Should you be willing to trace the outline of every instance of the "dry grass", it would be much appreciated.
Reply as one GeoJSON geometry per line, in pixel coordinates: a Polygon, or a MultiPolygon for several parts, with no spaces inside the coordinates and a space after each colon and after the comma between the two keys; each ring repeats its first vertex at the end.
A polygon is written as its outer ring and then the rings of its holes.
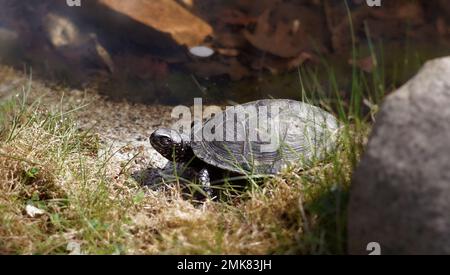
{"type": "Polygon", "coordinates": [[[130,254],[313,254],[345,253],[345,204],[354,155],[359,150],[353,139],[347,141],[342,150],[326,162],[308,171],[290,171],[278,177],[267,180],[263,185],[254,188],[228,202],[208,201],[199,206],[182,199],[180,192],[173,186],[166,192],[147,190],[138,186],[129,174],[111,175],[110,154],[100,155],[100,147],[97,136],[79,129],[70,114],[57,110],[47,109],[41,102],[30,103],[20,99],[13,99],[1,105],[0,118],[1,135],[0,144],[0,254],[65,254],[69,243],[79,243],[82,253],[97,254],[125,253],[130,254]],[[31,218],[25,210],[27,205],[32,205],[46,212],[31,218]]]}

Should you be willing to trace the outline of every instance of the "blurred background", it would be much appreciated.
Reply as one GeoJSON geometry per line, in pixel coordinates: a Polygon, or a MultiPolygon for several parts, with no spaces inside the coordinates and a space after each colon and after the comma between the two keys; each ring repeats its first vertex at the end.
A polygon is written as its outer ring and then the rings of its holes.
{"type": "Polygon", "coordinates": [[[383,76],[386,90],[409,78],[425,59],[450,54],[450,7],[445,0],[421,1],[382,1],[382,7],[369,7],[364,0],[333,1],[321,0],[98,0],[81,1],[81,7],[69,7],[65,0],[0,0],[0,63],[20,70],[51,83],[68,85],[78,89],[91,86],[112,100],[126,100],[150,104],[154,103],[173,104],[192,102],[193,97],[200,96],[211,101],[228,101],[241,102],[264,97],[299,99],[299,71],[311,72],[316,81],[327,87],[329,80],[326,68],[333,67],[339,85],[343,87],[350,85],[352,66],[369,75],[378,66],[384,67],[383,76]],[[200,57],[190,53],[190,48],[203,46],[215,51],[211,57],[200,57]]]}

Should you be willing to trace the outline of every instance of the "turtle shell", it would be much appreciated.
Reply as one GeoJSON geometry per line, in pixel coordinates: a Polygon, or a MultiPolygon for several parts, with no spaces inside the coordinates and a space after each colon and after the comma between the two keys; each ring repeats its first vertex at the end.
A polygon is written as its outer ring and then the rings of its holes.
{"type": "Polygon", "coordinates": [[[280,99],[265,99],[231,107],[220,113],[215,115],[204,123],[202,128],[197,125],[193,127],[193,136],[191,142],[192,148],[196,156],[208,164],[227,170],[243,174],[276,174],[289,165],[296,164],[304,166],[313,161],[322,159],[328,151],[335,147],[337,133],[339,128],[337,119],[329,113],[317,107],[299,101],[280,99]]]}

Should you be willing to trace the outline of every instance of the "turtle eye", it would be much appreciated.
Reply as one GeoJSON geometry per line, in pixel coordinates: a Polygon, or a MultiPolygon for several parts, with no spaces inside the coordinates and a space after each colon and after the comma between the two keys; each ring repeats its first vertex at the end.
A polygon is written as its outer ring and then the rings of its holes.
{"type": "Polygon", "coordinates": [[[172,139],[168,137],[161,137],[160,141],[161,145],[166,146],[172,145],[172,139]]]}

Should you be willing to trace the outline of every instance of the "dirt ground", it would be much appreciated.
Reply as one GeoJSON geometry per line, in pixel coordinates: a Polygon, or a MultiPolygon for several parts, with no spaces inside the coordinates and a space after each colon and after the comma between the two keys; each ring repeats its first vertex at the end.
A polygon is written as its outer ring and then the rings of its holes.
{"type": "Polygon", "coordinates": [[[29,101],[40,100],[50,108],[60,107],[66,110],[75,110],[75,116],[80,129],[87,130],[98,135],[103,149],[114,153],[114,158],[111,162],[116,164],[116,168],[111,171],[112,173],[120,171],[122,165],[133,159],[130,165],[131,172],[136,172],[150,168],[162,168],[168,162],[152,148],[148,139],[151,133],[159,127],[170,126],[174,121],[171,117],[172,106],[136,104],[125,101],[111,101],[102,96],[93,87],[82,90],[71,89],[58,86],[47,86],[38,79],[34,79],[8,67],[0,66],[0,100],[4,100],[26,90],[30,82],[32,86],[29,96],[29,101]]]}

